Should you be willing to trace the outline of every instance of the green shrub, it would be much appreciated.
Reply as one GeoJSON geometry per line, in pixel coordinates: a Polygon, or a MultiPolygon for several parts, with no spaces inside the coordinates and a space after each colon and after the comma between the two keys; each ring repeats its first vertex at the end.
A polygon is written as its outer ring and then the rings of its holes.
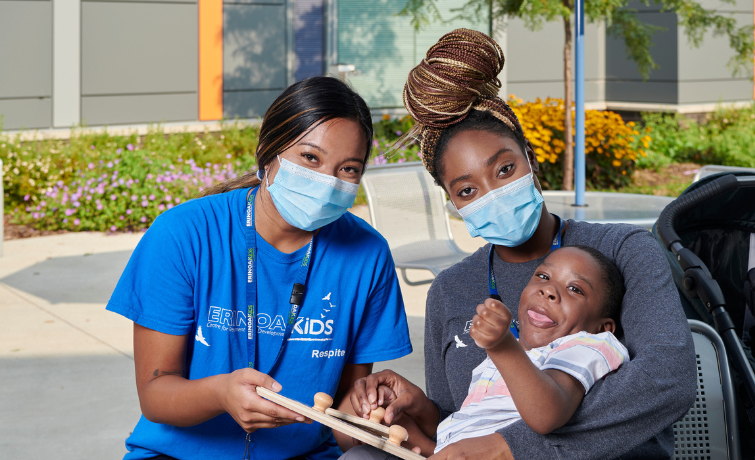
{"type": "Polygon", "coordinates": [[[638,160],[638,166],[657,169],[671,162],[692,162],[702,164],[717,164],[733,166],[755,167],[755,104],[742,108],[720,108],[714,112],[705,116],[699,123],[683,115],[676,115],[649,113],[643,114],[643,123],[651,129],[653,141],[647,152],[647,157],[638,160]]]}

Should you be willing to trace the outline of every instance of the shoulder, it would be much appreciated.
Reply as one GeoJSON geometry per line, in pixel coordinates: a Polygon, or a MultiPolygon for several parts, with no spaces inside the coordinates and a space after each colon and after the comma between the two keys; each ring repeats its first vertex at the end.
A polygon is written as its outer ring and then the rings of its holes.
{"type": "Polygon", "coordinates": [[[586,355],[589,351],[596,352],[607,360],[612,369],[616,369],[623,363],[629,361],[629,356],[626,347],[610,332],[604,332],[597,334],[593,334],[583,331],[557,339],[546,347],[551,349],[550,355],[562,354],[567,351],[572,356],[586,355]]]}
{"type": "Polygon", "coordinates": [[[150,231],[171,229],[173,234],[179,235],[192,230],[216,227],[216,223],[223,223],[225,227],[231,221],[243,212],[243,202],[248,191],[246,188],[189,200],[162,213],[153,223],[150,227],[150,231]]]}
{"type": "Polygon", "coordinates": [[[358,251],[363,254],[366,253],[390,253],[388,244],[385,238],[367,222],[351,213],[347,212],[337,220],[329,225],[328,238],[331,244],[336,244],[344,246],[348,246],[350,250],[358,251]]]}

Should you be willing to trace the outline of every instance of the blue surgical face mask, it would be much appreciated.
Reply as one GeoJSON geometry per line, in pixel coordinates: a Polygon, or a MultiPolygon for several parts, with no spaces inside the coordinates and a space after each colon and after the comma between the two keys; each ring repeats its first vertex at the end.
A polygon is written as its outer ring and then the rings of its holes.
{"type": "Polygon", "coordinates": [[[279,213],[287,223],[297,228],[308,231],[313,231],[337,220],[353,205],[360,185],[344,181],[333,176],[320,173],[278,157],[280,166],[275,176],[273,184],[267,183],[267,188],[279,213]]]}
{"type": "Polygon", "coordinates": [[[538,226],[544,201],[542,196],[535,186],[532,170],[529,174],[499,188],[489,192],[482,197],[458,210],[471,236],[475,237],[480,236],[492,244],[510,247],[517,247],[531,238],[538,226]]]}

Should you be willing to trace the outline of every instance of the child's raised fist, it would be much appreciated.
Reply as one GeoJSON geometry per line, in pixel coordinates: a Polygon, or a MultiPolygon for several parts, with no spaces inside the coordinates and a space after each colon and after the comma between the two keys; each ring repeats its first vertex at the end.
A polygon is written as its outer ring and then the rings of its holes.
{"type": "Polygon", "coordinates": [[[502,302],[488,298],[483,304],[479,304],[476,309],[477,314],[474,316],[470,330],[470,335],[478,346],[487,350],[493,349],[502,344],[511,334],[509,329],[512,319],[512,314],[502,302]]]}

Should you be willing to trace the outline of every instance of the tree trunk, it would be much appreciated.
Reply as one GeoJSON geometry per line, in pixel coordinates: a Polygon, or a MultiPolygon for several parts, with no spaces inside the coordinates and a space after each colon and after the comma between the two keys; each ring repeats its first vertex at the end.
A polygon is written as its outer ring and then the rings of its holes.
{"type": "MultiPolygon", "coordinates": [[[[564,124],[565,128],[564,135],[565,146],[564,155],[563,175],[562,190],[572,190],[574,182],[574,147],[573,142],[574,138],[572,120],[572,59],[571,52],[573,39],[570,18],[563,18],[564,22],[565,40],[563,52],[564,58],[564,99],[565,104],[564,115],[564,124]]],[[[572,8],[568,2],[564,2],[567,7],[572,8]]]]}

